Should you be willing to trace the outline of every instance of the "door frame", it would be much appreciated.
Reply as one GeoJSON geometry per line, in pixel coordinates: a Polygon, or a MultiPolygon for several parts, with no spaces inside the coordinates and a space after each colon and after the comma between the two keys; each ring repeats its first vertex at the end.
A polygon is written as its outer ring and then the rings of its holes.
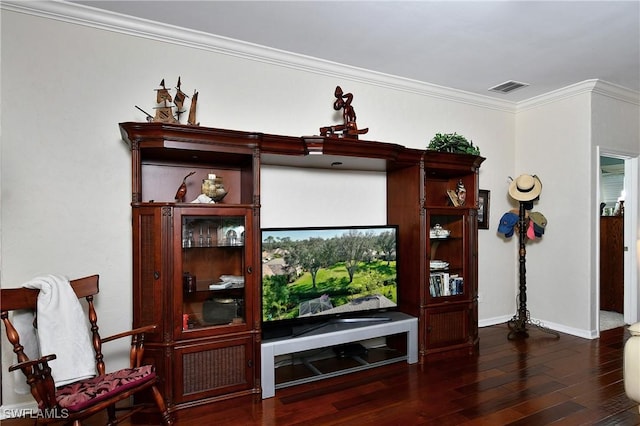
{"type": "MultiPolygon", "coordinates": [[[[617,158],[624,160],[624,179],[625,199],[624,222],[624,244],[625,248],[624,257],[624,323],[631,324],[640,321],[639,302],[638,263],[638,255],[640,240],[634,237],[638,231],[638,155],[631,154],[598,147],[596,198],[596,205],[593,211],[597,213],[596,224],[597,233],[595,242],[600,240],[600,211],[599,207],[600,201],[601,167],[601,157],[617,158]]],[[[600,284],[600,266],[599,262],[600,256],[600,246],[596,244],[597,248],[596,252],[597,272],[596,280],[597,284],[596,297],[596,323],[599,331],[599,322],[600,300],[599,294],[600,284]]]]}

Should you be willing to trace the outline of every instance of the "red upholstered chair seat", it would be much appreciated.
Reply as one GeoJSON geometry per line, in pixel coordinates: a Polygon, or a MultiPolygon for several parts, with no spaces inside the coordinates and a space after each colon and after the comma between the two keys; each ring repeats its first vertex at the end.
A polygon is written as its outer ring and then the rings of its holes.
{"type": "Polygon", "coordinates": [[[79,411],[102,400],[110,398],[114,393],[118,393],[150,380],[157,376],[152,365],[146,365],[135,368],[128,368],[113,372],[102,376],[98,376],[60,387],[56,393],[56,399],[61,408],[65,408],[71,411],[79,411]]]}

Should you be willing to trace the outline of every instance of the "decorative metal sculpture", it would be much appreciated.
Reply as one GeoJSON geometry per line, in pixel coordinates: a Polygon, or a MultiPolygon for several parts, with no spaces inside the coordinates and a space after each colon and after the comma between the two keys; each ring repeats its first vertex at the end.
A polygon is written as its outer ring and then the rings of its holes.
{"type": "Polygon", "coordinates": [[[334,125],[320,128],[320,134],[323,136],[357,139],[359,134],[365,134],[368,132],[368,128],[362,129],[357,128],[355,111],[352,105],[353,95],[350,93],[344,93],[340,86],[336,86],[334,94],[336,99],[333,106],[334,110],[343,110],[343,125],[334,125]]]}

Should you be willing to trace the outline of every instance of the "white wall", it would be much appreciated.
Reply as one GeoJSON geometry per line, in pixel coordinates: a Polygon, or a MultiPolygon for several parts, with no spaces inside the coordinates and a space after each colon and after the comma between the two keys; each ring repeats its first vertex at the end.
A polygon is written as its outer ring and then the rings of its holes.
{"type": "MultiPolygon", "coordinates": [[[[639,280],[640,272],[640,262],[638,256],[640,252],[640,232],[638,213],[640,206],[638,171],[638,157],[640,153],[640,114],[637,103],[624,97],[625,91],[618,87],[599,82],[592,99],[592,137],[591,144],[593,169],[597,169],[599,157],[603,152],[618,155],[625,159],[634,158],[626,164],[625,177],[625,188],[627,193],[625,203],[625,240],[624,244],[627,248],[624,254],[625,272],[625,293],[624,318],[627,323],[633,323],[640,320],[640,284],[639,280]],[[628,169],[635,166],[635,170],[628,169]]],[[[595,259],[599,259],[599,245],[593,245],[593,255],[595,259]]],[[[599,289],[599,271],[595,273],[596,280],[596,295],[599,289]]],[[[596,223],[599,229],[599,219],[595,217],[596,223]]],[[[595,307],[600,306],[598,301],[595,307]]]]}
{"type": "MultiPolygon", "coordinates": [[[[436,132],[458,132],[473,140],[487,159],[480,170],[480,187],[491,191],[490,229],[479,231],[479,258],[480,324],[502,322],[515,312],[517,258],[514,243],[502,240],[496,233],[499,217],[512,206],[506,196],[508,177],[530,170],[540,174],[546,184],[540,206],[550,220],[549,233],[541,244],[530,247],[531,283],[547,282],[532,291],[531,305],[535,314],[571,328],[587,328],[588,295],[576,297],[572,288],[552,287],[549,279],[567,276],[567,264],[558,262],[577,250],[580,258],[568,266],[582,272],[590,241],[579,232],[590,224],[570,214],[573,208],[589,209],[589,200],[579,187],[589,176],[589,161],[588,101],[582,96],[561,105],[528,110],[515,116],[515,105],[446,89],[270,51],[165,27],[147,27],[134,20],[124,22],[128,28],[136,28],[140,35],[134,35],[117,19],[92,16],[77,6],[45,2],[38,6],[82,17],[68,20],[28,14],[6,3],[1,11],[1,212],[0,259],[2,287],[14,287],[39,274],[57,272],[73,278],[98,272],[101,276],[101,293],[96,304],[104,336],[131,326],[131,271],[130,152],[121,140],[117,123],[145,120],[134,105],[151,110],[157,85],[163,77],[170,86],[181,75],[183,90],[200,92],[198,118],[202,126],[266,132],[293,136],[317,134],[319,127],[339,122],[332,108],[335,85],[353,93],[359,126],[371,128],[365,139],[396,143],[422,149],[436,132]],[[570,171],[557,166],[549,152],[574,157],[570,171]],[[572,229],[579,235],[579,244],[569,244],[572,229]],[[579,198],[574,204],[573,190],[578,190],[579,198]],[[577,143],[588,145],[583,149],[574,149],[577,143]],[[97,27],[86,26],[95,19],[97,27]]],[[[348,177],[349,184],[355,183],[363,199],[345,196],[339,218],[309,188],[324,188],[320,193],[335,195],[344,182],[321,171],[302,171],[268,166],[262,176],[263,226],[384,222],[384,180],[376,173],[354,173],[348,177]]],[[[4,373],[2,386],[5,406],[30,400],[13,394],[10,375],[4,373]]],[[[106,352],[111,369],[126,364],[120,346],[117,353],[106,352]]],[[[3,345],[3,373],[12,361],[12,353],[3,345]]],[[[577,275],[589,282],[588,270],[577,275]]]]}
{"type": "Polygon", "coordinates": [[[386,224],[386,174],[381,172],[362,172],[313,169],[303,169],[265,165],[261,167],[261,183],[262,187],[260,220],[262,228],[279,227],[330,226],[359,225],[375,225],[386,224]]]}
{"type": "Polygon", "coordinates": [[[527,285],[528,307],[533,318],[554,329],[585,337],[598,336],[597,313],[599,304],[598,285],[599,240],[598,235],[599,200],[598,195],[598,145],[635,157],[640,151],[640,114],[637,97],[629,97],[627,92],[604,82],[593,80],[579,83],[561,90],[520,104],[516,118],[516,135],[517,145],[515,159],[516,174],[525,173],[539,174],[543,184],[542,195],[532,210],[542,212],[549,222],[543,238],[527,245],[527,285]]]}
{"type": "MultiPolygon", "coordinates": [[[[534,210],[543,213],[548,221],[544,236],[540,239],[527,245],[527,286],[528,306],[532,317],[543,321],[553,328],[576,333],[589,329],[589,307],[594,296],[590,291],[591,271],[593,267],[589,249],[594,239],[589,231],[592,226],[590,213],[592,204],[590,178],[592,171],[590,167],[590,94],[586,89],[569,96],[527,108],[517,114],[516,134],[517,144],[515,160],[516,174],[526,173],[537,174],[541,179],[543,186],[540,200],[534,204],[534,210]]],[[[517,250],[515,240],[513,250],[517,250]]]]}

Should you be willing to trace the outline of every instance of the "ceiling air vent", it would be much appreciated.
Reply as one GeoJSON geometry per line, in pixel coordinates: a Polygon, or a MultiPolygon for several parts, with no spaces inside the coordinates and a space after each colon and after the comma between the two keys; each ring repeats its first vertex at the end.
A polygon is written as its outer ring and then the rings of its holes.
{"type": "Polygon", "coordinates": [[[519,89],[523,87],[529,86],[529,84],[515,81],[508,81],[490,88],[489,91],[501,93],[509,93],[515,90],[519,89]]]}

